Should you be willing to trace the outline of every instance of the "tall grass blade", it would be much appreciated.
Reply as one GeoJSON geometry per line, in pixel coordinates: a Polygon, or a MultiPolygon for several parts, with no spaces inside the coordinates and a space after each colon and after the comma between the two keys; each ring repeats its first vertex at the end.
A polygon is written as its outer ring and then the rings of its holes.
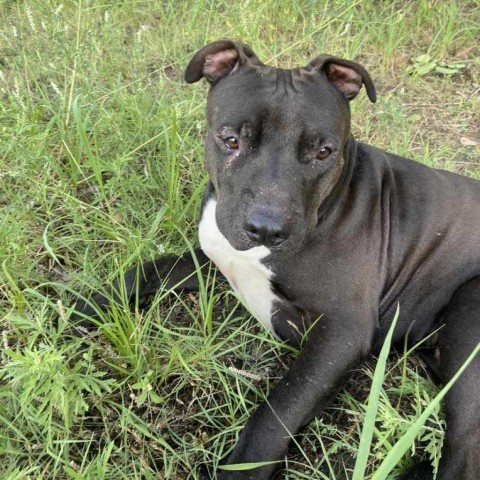
{"type": "Polygon", "coordinates": [[[353,474],[352,480],[363,480],[365,477],[365,472],[371,447],[372,439],[379,402],[380,394],[385,373],[387,359],[389,353],[393,334],[399,315],[399,306],[398,306],[391,326],[385,340],[379,356],[375,370],[370,393],[361,437],[357,457],[353,474]]]}

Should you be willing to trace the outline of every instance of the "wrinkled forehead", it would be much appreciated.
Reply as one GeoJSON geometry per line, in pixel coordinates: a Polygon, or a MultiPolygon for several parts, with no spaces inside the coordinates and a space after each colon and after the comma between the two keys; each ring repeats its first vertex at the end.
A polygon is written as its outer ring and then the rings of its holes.
{"type": "Polygon", "coordinates": [[[238,127],[246,121],[254,125],[263,120],[276,123],[278,128],[305,128],[321,124],[329,129],[343,130],[350,117],[348,102],[338,90],[320,73],[301,68],[289,70],[279,69],[264,66],[252,68],[244,68],[221,80],[209,91],[207,114],[210,127],[217,128],[227,125],[238,127]]]}

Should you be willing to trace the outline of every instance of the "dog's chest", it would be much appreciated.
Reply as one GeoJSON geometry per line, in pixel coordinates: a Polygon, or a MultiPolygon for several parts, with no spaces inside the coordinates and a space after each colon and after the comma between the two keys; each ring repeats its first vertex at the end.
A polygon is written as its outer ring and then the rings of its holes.
{"type": "Polygon", "coordinates": [[[268,329],[273,333],[271,316],[273,301],[278,299],[272,290],[270,280],[272,273],[266,266],[262,264],[261,260],[270,254],[270,250],[264,246],[260,246],[244,251],[234,249],[218,228],[215,215],[216,203],[215,199],[210,199],[204,208],[199,227],[199,237],[201,248],[210,259],[215,263],[237,294],[241,296],[252,314],[268,329]]]}

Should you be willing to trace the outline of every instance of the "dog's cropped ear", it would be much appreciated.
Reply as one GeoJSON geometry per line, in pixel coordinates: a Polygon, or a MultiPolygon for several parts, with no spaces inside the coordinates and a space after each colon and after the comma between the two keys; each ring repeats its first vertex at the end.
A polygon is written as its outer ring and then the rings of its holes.
{"type": "Polygon", "coordinates": [[[311,61],[306,69],[313,69],[324,73],[329,81],[349,100],[354,99],[357,95],[364,83],[369,98],[371,102],[376,102],[376,89],[370,76],[364,67],[355,62],[338,58],[330,55],[320,55],[311,61]]]}
{"type": "Polygon", "coordinates": [[[237,70],[240,66],[249,65],[263,65],[253,51],[247,46],[241,43],[230,40],[221,40],[209,44],[205,46],[196,53],[190,61],[185,72],[185,79],[187,83],[195,83],[203,77],[212,85],[222,78],[237,70]]]}

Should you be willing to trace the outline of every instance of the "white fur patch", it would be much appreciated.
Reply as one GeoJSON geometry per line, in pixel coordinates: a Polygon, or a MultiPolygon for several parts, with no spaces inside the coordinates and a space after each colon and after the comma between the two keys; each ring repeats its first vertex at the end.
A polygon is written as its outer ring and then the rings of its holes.
{"type": "Polygon", "coordinates": [[[259,246],[243,251],[234,249],[218,228],[215,215],[217,202],[212,198],[207,203],[204,208],[199,226],[199,237],[201,248],[210,259],[214,262],[238,295],[242,297],[251,313],[269,330],[274,334],[271,321],[271,316],[273,301],[279,299],[272,291],[270,281],[272,272],[259,261],[270,254],[270,250],[264,246],[259,246]]]}

